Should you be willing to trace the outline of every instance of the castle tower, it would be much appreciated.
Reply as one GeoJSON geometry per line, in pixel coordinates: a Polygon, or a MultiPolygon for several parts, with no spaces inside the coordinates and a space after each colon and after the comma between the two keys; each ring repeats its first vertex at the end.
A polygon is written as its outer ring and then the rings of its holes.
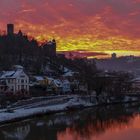
{"type": "Polygon", "coordinates": [[[9,35],[13,35],[14,33],[14,24],[7,24],[7,34],[9,35]]]}

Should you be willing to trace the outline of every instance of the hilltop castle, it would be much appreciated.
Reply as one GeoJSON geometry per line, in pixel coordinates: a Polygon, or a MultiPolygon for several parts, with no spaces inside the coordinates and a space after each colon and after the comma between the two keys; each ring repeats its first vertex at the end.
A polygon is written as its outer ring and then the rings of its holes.
{"type": "MultiPolygon", "coordinates": [[[[55,57],[56,55],[56,43],[55,39],[48,41],[42,44],[41,45],[41,46],[44,50],[45,54],[49,57],[55,57]]],[[[14,24],[7,24],[7,36],[17,36],[22,38],[24,36],[21,30],[19,30],[19,31],[16,35],[14,32],[14,24]]]]}
{"type": "Polygon", "coordinates": [[[41,69],[42,65],[45,65],[47,59],[52,59],[56,57],[56,43],[55,39],[41,43],[41,46],[38,42],[38,41],[33,38],[28,36],[25,34],[20,30],[16,33],[14,31],[14,24],[7,24],[7,33],[5,34],[1,34],[0,37],[0,69],[4,68],[8,68],[13,65],[18,64],[18,65],[22,65],[25,67],[31,68],[34,69],[41,69]]]}

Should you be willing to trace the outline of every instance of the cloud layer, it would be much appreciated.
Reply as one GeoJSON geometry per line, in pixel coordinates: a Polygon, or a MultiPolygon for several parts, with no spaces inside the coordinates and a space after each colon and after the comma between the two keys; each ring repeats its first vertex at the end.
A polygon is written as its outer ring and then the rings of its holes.
{"type": "Polygon", "coordinates": [[[5,29],[7,23],[16,23],[16,30],[21,29],[30,35],[35,36],[38,40],[42,40],[54,36],[58,41],[58,50],[63,51],[71,50],[75,50],[100,51],[113,51],[117,50],[128,51],[137,51],[137,54],[140,50],[140,27],[139,29],[140,21],[140,0],[0,0],[0,29],[3,30],[5,29]]]}

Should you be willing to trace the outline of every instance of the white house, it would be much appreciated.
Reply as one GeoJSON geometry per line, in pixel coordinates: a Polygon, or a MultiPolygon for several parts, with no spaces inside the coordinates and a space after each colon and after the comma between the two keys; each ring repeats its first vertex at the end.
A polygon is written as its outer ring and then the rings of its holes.
{"type": "Polygon", "coordinates": [[[15,94],[15,93],[19,92],[26,93],[24,92],[29,92],[29,78],[25,73],[23,70],[23,67],[22,66],[18,66],[18,65],[14,67],[14,70],[10,71],[3,71],[0,76],[0,81],[4,81],[6,84],[8,88],[8,92],[11,92],[15,94]]]}

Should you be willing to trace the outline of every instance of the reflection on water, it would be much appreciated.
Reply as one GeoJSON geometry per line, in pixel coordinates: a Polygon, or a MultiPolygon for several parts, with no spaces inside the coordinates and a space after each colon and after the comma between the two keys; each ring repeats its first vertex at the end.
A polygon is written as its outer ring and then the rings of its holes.
{"type": "Polygon", "coordinates": [[[89,109],[85,109],[81,111],[78,111],[66,113],[61,113],[53,115],[45,116],[41,118],[38,118],[27,121],[16,123],[14,123],[10,125],[2,126],[0,129],[0,140],[113,140],[123,140],[125,139],[130,140],[135,138],[135,140],[139,140],[140,138],[140,124],[139,105],[135,104],[131,105],[119,105],[111,106],[96,108],[89,109]]]}
{"type": "Polygon", "coordinates": [[[20,126],[14,129],[15,130],[10,132],[4,131],[1,132],[4,134],[5,139],[11,139],[24,140],[26,138],[30,131],[30,125],[26,125],[24,126],[20,126]]]}

